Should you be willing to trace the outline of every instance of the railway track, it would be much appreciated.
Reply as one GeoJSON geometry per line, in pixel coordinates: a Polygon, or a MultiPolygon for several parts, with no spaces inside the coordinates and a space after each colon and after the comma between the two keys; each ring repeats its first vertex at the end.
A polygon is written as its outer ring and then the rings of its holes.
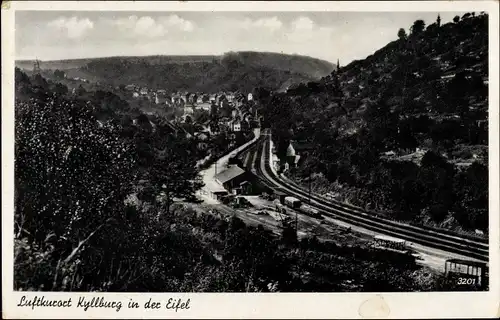
{"type": "MultiPolygon", "coordinates": [[[[469,237],[461,237],[449,231],[443,232],[436,230],[403,224],[386,219],[374,216],[359,208],[334,201],[318,195],[311,194],[310,199],[310,206],[314,207],[323,215],[329,217],[379,233],[396,237],[431,248],[442,250],[448,252],[463,255],[484,262],[489,262],[489,253],[487,240],[480,240],[469,237]]],[[[269,156],[270,158],[269,141],[269,136],[263,135],[255,142],[257,149],[251,147],[241,152],[256,152],[256,155],[249,155],[253,160],[252,167],[256,169],[254,171],[264,185],[272,189],[278,189],[307,203],[309,200],[309,192],[305,190],[285,177],[276,175],[270,167],[269,156]]]]}

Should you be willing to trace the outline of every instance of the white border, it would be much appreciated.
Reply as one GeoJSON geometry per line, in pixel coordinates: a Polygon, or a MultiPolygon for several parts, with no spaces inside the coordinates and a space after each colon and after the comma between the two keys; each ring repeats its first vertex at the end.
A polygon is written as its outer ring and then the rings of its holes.
{"type": "Polygon", "coordinates": [[[91,1],[87,2],[15,1],[10,3],[10,9],[2,9],[2,163],[2,293],[3,317],[8,318],[206,318],[362,318],[367,317],[386,318],[459,318],[498,317],[500,313],[499,266],[499,154],[498,69],[499,6],[497,1],[477,1],[339,2],[173,2],[91,1]],[[185,294],[147,294],[143,293],[121,294],[90,294],[44,293],[45,297],[55,298],[72,297],[74,302],[80,296],[103,296],[107,299],[119,299],[125,303],[120,313],[109,309],[93,309],[86,312],[80,309],[56,309],[38,308],[34,310],[15,307],[23,293],[13,292],[13,172],[14,150],[13,146],[14,128],[13,88],[14,66],[14,10],[32,10],[139,11],[372,11],[376,12],[389,11],[430,11],[434,12],[455,11],[487,11],[489,15],[489,91],[489,163],[490,260],[490,291],[474,293],[398,293],[370,294],[348,293],[312,294],[284,293],[274,294],[203,294],[199,293],[185,294]],[[142,309],[126,309],[125,304],[131,297],[142,304],[150,298],[163,301],[168,297],[191,298],[191,309],[175,313],[164,309],[146,312],[142,309]]]}

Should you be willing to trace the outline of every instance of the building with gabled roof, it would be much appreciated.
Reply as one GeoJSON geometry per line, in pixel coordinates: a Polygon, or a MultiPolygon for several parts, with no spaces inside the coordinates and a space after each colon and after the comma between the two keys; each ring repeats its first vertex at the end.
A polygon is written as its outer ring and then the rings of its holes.
{"type": "Polygon", "coordinates": [[[236,165],[230,165],[228,168],[215,176],[215,180],[231,193],[234,194],[248,194],[252,192],[253,188],[254,176],[249,172],[241,168],[236,165]]]}

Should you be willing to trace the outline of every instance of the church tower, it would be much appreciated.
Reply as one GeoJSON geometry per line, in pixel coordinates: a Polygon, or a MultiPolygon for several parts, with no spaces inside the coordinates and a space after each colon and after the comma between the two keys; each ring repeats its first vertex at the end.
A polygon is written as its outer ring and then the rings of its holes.
{"type": "Polygon", "coordinates": [[[34,63],[33,71],[33,75],[36,75],[41,73],[40,62],[37,58],[34,63]]]}

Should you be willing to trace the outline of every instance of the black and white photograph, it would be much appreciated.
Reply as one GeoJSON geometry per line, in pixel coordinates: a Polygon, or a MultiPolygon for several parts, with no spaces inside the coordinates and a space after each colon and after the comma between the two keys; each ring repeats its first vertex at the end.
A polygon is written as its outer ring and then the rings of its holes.
{"type": "Polygon", "coordinates": [[[490,270],[490,237],[499,227],[490,225],[490,148],[492,107],[490,95],[490,11],[475,10],[376,11],[314,10],[233,11],[155,10],[153,2],[149,10],[86,10],[83,2],[80,10],[15,10],[13,93],[13,252],[12,287],[17,292],[137,293],[341,293],[464,292],[492,290],[490,276],[499,270],[490,270]]]}

